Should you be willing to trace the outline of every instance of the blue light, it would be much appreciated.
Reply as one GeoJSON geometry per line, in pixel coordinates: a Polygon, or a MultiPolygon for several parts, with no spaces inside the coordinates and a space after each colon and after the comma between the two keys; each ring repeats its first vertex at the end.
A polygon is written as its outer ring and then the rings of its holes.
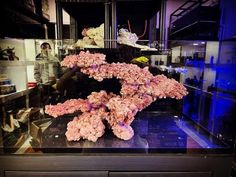
{"type": "Polygon", "coordinates": [[[191,66],[197,68],[201,71],[206,70],[203,68],[209,68],[216,73],[216,79],[204,77],[205,84],[208,80],[212,82],[212,88],[207,91],[202,88],[192,89],[189,90],[189,94],[184,98],[183,105],[183,114],[190,118],[195,122],[199,124],[205,128],[210,132],[216,136],[220,134],[222,135],[222,139],[227,141],[232,140],[234,135],[235,129],[235,123],[234,119],[236,111],[236,42],[232,41],[221,41],[220,44],[219,58],[217,62],[212,59],[209,64],[205,64],[204,61],[194,60],[186,62],[186,66],[191,66]]]}

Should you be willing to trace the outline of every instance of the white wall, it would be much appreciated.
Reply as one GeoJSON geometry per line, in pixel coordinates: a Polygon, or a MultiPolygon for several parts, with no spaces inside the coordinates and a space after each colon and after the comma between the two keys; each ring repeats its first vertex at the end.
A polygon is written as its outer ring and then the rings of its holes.
{"type": "Polygon", "coordinates": [[[171,48],[172,51],[171,52],[172,56],[171,54],[172,63],[179,63],[180,62],[179,59],[181,58],[179,58],[181,55],[181,46],[179,46],[171,48]]]}
{"type": "Polygon", "coordinates": [[[215,84],[216,74],[216,70],[214,70],[210,68],[205,68],[204,71],[203,86],[203,90],[207,90],[208,86],[210,86],[212,84],[214,85],[215,84]]]}
{"type": "Polygon", "coordinates": [[[207,42],[206,45],[206,54],[205,63],[210,63],[212,57],[214,58],[213,62],[214,64],[217,63],[218,57],[219,42],[207,42]]]}
{"type": "Polygon", "coordinates": [[[0,65],[0,74],[6,74],[7,78],[11,80],[12,84],[15,84],[16,86],[16,90],[18,91],[27,89],[26,88],[26,86],[27,80],[25,66],[12,66],[4,67],[6,66],[2,67],[0,65]]]}
{"type": "MultiPolygon", "coordinates": [[[[33,56],[35,58],[34,54],[34,50],[33,50],[35,46],[33,43],[34,40],[28,40],[18,39],[8,38],[6,39],[1,39],[0,41],[0,45],[2,49],[9,47],[11,48],[14,47],[15,49],[15,55],[18,56],[20,61],[24,61],[31,60],[33,56]],[[27,48],[26,46],[27,43],[27,48]]],[[[0,74],[6,74],[8,78],[13,82],[11,83],[16,85],[16,89],[17,91],[24,90],[26,89],[27,83],[27,77],[26,68],[24,65],[24,63],[20,63],[20,65],[17,64],[17,60],[16,63],[13,61],[12,60],[12,64],[13,65],[0,67],[0,74]]]]}
{"type": "Polygon", "coordinates": [[[198,41],[199,45],[193,45],[195,42],[191,43],[187,44],[189,45],[183,45],[182,47],[181,56],[192,56],[193,58],[193,54],[196,52],[200,53],[199,54],[199,58],[200,57],[204,58],[205,56],[205,46],[204,44],[200,44],[198,41]]]}
{"type": "Polygon", "coordinates": [[[192,77],[197,76],[197,79],[199,79],[202,74],[203,70],[204,69],[200,69],[195,67],[190,67],[186,66],[186,68],[188,71],[185,76],[185,79],[189,77],[190,78],[194,78],[192,77]]]}
{"type": "MultiPolygon", "coordinates": [[[[37,54],[36,47],[36,43],[35,39],[25,39],[24,41],[25,45],[26,61],[35,61],[35,58],[37,54]]],[[[35,82],[34,75],[34,66],[33,64],[31,65],[27,65],[26,70],[27,68],[27,78],[28,82],[35,82]]]]}
{"type": "Polygon", "coordinates": [[[164,65],[167,65],[167,55],[152,55],[151,58],[151,65],[154,66],[155,66],[155,62],[157,61],[161,61],[160,60],[164,62],[164,65]]]}
{"type": "Polygon", "coordinates": [[[27,68],[27,76],[28,82],[35,82],[34,75],[34,65],[28,65],[27,68]]]}
{"type": "Polygon", "coordinates": [[[26,65],[25,67],[23,62],[22,65],[18,66],[14,66],[14,64],[11,66],[5,67],[7,66],[0,66],[0,74],[6,74],[9,79],[11,79],[12,83],[16,85],[16,87],[17,91],[26,89],[27,81],[29,82],[33,82],[35,81],[34,76],[34,63],[36,55],[41,51],[40,46],[42,42],[49,42],[52,48],[52,52],[51,52],[54,57],[55,53],[55,42],[52,40],[32,39],[12,39],[8,38],[10,39],[0,39],[0,45],[2,49],[9,47],[11,48],[14,47],[15,49],[15,55],[19,57],[20,61],[32,61],[30,62],[26,62],[27,67],[26,65]]]}
{"type": "MultiPolygon", "coordinates": [[[[41,52],[40,45],[44,42],[48,42],[51,46],[52,50],[51,53],[54,57],[55,55],[57,50],[55,48],[55,44],[54,40],[50,40],[34,39],[25,39],[24,42],[25,45],[26,61],[35,61],[35,58],[37,54],[41,52]]],[[[32,64],[27,64],[27,74],[28,82],[35,82],[34,75],[34,65],[32,64]]]]}
{"type": "Polygon", "coordinates": [[[12,48],[14,47],[14,51],[16,56],[19,57],[19,60],[24,61],[25,59],[24,41],[23,39],[14,39],[11,38],[7,39],[0,39],[0,46],[2,49],[9,48],[7,47],[12,48]]]}
{"type": "Polygon", "coordinates": [[[25,47],[25,51],[26,57],[24,58],[28,61],[35,61],[36,54],[36,50],[35,41],[34,39],[25,39],[24,42],[25,47]]]}

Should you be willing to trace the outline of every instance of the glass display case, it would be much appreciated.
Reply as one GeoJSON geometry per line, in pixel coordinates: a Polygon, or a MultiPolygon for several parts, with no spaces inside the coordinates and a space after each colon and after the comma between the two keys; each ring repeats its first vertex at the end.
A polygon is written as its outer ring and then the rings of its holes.
{"type": "Polygon", "coordinates": [[[230,144],[234,144],[234,119],[233,121],[235,103],[234,96],[236,94],[228,88],[235,88],[234,87],[235,80],[230,76],[234,75],[234,71],[230,66],[234,67],[233,58],[233,53],[235,42],[225,41],[220,42],[214,41],[202,41],[196,42],[191,42],[192,48],[195,51],[200,49],[193,45],[202,45],[203,51],[203,57],[194,57],[194,53],[192,59],[188,59],[188,57],[182,56],[185,62],[185,66],[188,71],[183,78],[184,85],[188,88],[189,92],[188,96],[184,97],[183,113],[199,124],[207,130],[212,133],[219,138],[229,142],[230,144]],[[223,73],[224,77],[221,77],[223,73]],[[227,87],[228,89],[222,89],[227,87]],[[223,110],[227,110],[226,112],[223,110]]]}
{"type": "Polygon", "coordinates": [[[64,153],[142,153],[146,154],[159,153],[166,153],[170,152],[175,153],[185,153],[189,154],[200,153],[230,153],[230,146],[220,141],[215,137],[209,134],[192,122],[180,116],[168,113],[163,113],[152,111],[145,111],[140,113],[136,116],[136,120],[132,123],[135,133],[134,137],[127,141],[119,139],[113,135],[111,130],[108,130],[106,134],[97,140],[96,143],[90,141],[68,142],[65,137],[67,123],[73,119],[73,117],[65,117],[63,116],[55,120],[47,120],[48,122],[43,122],[42,130],[45,126],[46,128],[42,134],[37,137],[41,141],[38,147],[38,152],[45,153],[53,152],[64,153]]]}
{"type": "MultiPolygon", "coordinates": [[[[188,91],[188,95],[183,98],[183,105],[181,101],[173,101],[173,99],[158,99],[145,109],[136,115],[132,125],[134,132],[134,136],[129,140],[123,140],[116,137],[112,132],[112,128],[106,125],[105,134],[95,142],[87,140],[72,141],[68,141],[65,135],[67,130],[67,124],[74,119],[75,116],[80,116],[80,113],[59,116],[58,118],[53,118],[45,113],[40,116],[36,113],[29,119],[26,132],[27,138],[20,144],[15,143],[11,144],[9,139],[3,139],[1,146],[1,167],[5,172],[5,176],[16,176],[20,174],[24,176],[50,175],[59,176],[57,172],[59,169],[63,171],[61,175],[69,176],[85,174],[89,174],[97,176],[124,176],[131,175],[135,176],[138,171],[141,175],[166,176],[171,175],[174,177],[179,175],[194,176],[222,176],[229,172],[233,149],[233,141],[234,131],[231,127],[223,128],[229,126],[229,122],[219,122],[219,118],[212,117],[208,117],[212,112],[207,109],[208,106],[210,110],[217,110],[219,97],[214,98],[210,101],[204,97],[205,88],[204,84],[211,82],[219,82],[211,74],[205,75],[205,68],[200,65],[190,65],[189,62],[195,62],[196,58],[190,60],[182,60],[186,63],[179,62],[177,67],[175,62],[172,67],[165,67],[161,72],[169,77],[173,77],[173,72],[179,76],[177,80],[185,85],[188,91]],[[203,82],[199,87],[195,85],[189,85],[186,81],[190,74],[192,74],[192,67],[200,70],[204,77],[203,82]],[[21,161],[21,165],[13,166],[8,162],[7,158],[14,158],[11,162],[15,164],[21,161]],[[91,172],[91,163],[93,164],[92,171],[99,171],[102,173],[95,173],[91,172]],[[36,165],[32,162],[37,160],[40,164],[36,165]],[[25,170],[26,166],[34,171],[25,170]],[[43,170],[49,170],[48,175],[43,170]],[[190,113],[193,107],[195,112],[190,113]]],[[[213,72],[217,73],[217,78],[221,77],[221,70],[217,69],[218,64],[223,64],[218,62],[208,64],[204,57],[201,61],[204,66],[213,66],[213,72]]],[[[144,55],[151,60],[153,67],[160,69],[162,65],[158,61],[160,57],[144,55]]],[[[234,105],[229,106],[225,107],[227,114],[221,114],[229,116],[229,119],[223,118],[220,120],[230,121],[233,115],[231,109],[234,105]]],[[[223,42],[218,45],[222,49],[224,44],[233,48],[235,42],[223,42]]],[[[205,45],[204,49],[202,49],[203,57],[208,56],[207,51],[207,46],[205,45]]],[[[60,97],[57,102],[52,103],[65,102],[67,97],[60,97]]],[[[64,49],[71,45],[71,41],[63,44],[64,49]]],[[[107,54],[105,50],[96,51],[92,48],[91,52],[98,52],[107,54]]],[[[45,105],[50,103],[46,101],[40,110],[45,110],[45,105]]],[[[70,54],[66,49],[62,58],[70,54]]],[[[220,95],[220,97],[229,100],[234,100],[233,96],[229,99],[220,95]]],[[[15,131],[13,136],[19,139],[17,132],[15,131]]],[[[224,57],[233,59],[231,55],[226,52],[229,55],[224,57]]],[[[214,90],[215,95],[222,90],[214,90]]],[[[36,47],[39,41],[33,40],[36,47]]],[[[4,138],[4,130],[2,129],[2,135],[4,138]]],[[[115,52],[121,52],[111,50],[110,53],[115,52]]],[[[53,45],[56,41],[51,41],[53,45]]],[[[184,57],[184,49],[182,52],[184,57]]],[[[168,54],[167,58],[172,54],[168,54]]],[[[233,90],[228,94],[232,94],[233,90]]]]}
{"type": "MultiPolygon", "coordinates": [[[[235,79],[235,38],[215,40],[178,40],[178,30],[174,32],[174,41],[168,41],[166,50],[161,42],[157,44],[156,12],[163,8],[163,2],[147,1],[113,1],[99,0],[89,1],[85,0],[77,1],[59,0],[55,1],[57,17],[57,40],[53,39],[5,39],[0,41],[1,49],[1,59],[10,61],[0,61],[1,86],[13,84],[12,90],[0,96],[0,176],[7,177],[66,177],[122,177],[229,177],[231,173],[232,160],[235,152],[235,79]],[[35,79],[36,65],[49,68],[50,62],[46,64],[40,61],[36,56],[45,49],[62,64],[58,69],[58,78],[42,83],[35,79]],[[97,29],[102,35],[102,47],[86,46],[81,47],[81,41],[77,41],[82,35],[89,44],[94,44],[95,40],[87,35],[86,25],[90,27],[102,27],[97,29]],[[123,31],[130,40],[126,43],[119,43],[119,29],[126,27],[131,28],[131,22],[141,19],[140,23],[132,26],[141,34],[140,24],[145,24],[149,28],[145,34],[139,38],[132,33],[130,29],[123,31]],[[63,34],[62,9],[66,10],[70,15],[71,24],[70,39],[62,39],[63,34]],[[140,10],[147,7],[144,16],[140,16],[140,10]],[[40,47],[45,41],[50,47],[40,47]],[[98,20],[94,22],[94,15],[98,15],[98,20]],[[130,16],[130,9],[134,15],[130,16]]],[[[46,5],[41,8],[42,13],[47,12],[47,6],[50,1],[43,1],[46,5]]],[[[200,9],[212,9],[198,6],[192,13],[193,15],[200,9]]],[[[193,6],[198,5],[201,1],[189,1],[193,6]]],[[[44,74],[52,73],[52,69],[48,69],[44,74]]],[[[180,26],[182,36],[185,29],[180,26]]],[[[214,9],[219,7],[213,4],[214,9]]]]}

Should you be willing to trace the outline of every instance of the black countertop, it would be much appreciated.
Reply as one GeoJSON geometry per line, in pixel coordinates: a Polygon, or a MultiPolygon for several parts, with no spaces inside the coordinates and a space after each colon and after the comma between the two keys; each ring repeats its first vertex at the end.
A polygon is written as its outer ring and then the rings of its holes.
{"type": "MultiPolygon", "coordinates": [[[[164,153],[199,154],[219,154],[232,153],[231,148],[202,129],[191,121],[186,119],[181,116],[177,116],[169,113],[161,114],[157,112],[146,112],[144,111],[136,115],[136,118],[131,125],[133,127],[135,134],[133,138],[127,141],[122,140],[113,135],[112,130],[106,129],[105,134],[94,143],[87,140],[81,140],[77,142],[71,142],[67,141],[65,135],[67,123],[74,118],[71,116],[63,116],[55,119],[51,119],[52,123],[48,127],[43,133],[41,143],[36,149],[44,153],[142,153],[146,154],[159,153],[164,153]]],[[[5,152],[10,148],[5,148],[5,152]]]]}

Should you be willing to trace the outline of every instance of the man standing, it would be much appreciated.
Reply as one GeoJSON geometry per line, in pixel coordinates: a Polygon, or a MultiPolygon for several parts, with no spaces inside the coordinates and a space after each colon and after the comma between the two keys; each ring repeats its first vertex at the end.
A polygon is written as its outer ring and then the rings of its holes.
{"type": "Polygon", "coordinates": [[[59,60],[55,57],[51,55],[51,47],[49,43],[45,42],[40,45],[41,51],[36,57],[36,61],[34,67],[34,77],[37,83],[37,85],[41,94],[41,101],[45,102],[45,96],[46,98],[51,95],[50,94],[52,90],[52,88],[51,86],[56,83],[56,78],[58,78],[59,72],[59,60]]]}

